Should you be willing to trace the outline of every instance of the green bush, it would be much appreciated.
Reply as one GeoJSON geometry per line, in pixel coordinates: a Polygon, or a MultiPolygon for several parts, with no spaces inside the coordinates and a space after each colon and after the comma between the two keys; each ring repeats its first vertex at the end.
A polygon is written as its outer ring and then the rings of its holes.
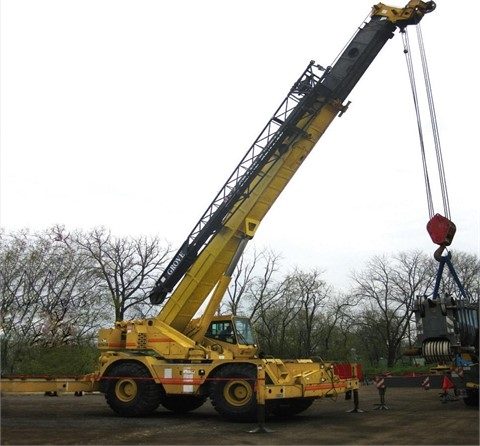
{"type": "Polygon", "coordinates": [[[407,375],[413,372],[416,374],[422,374],[429,373],[432,364],[419,366],[411,365],[400,364],[392,367],[380,367],[366,366],[362,366],[362,371],[364,376],[371,378],[377,375],[381,375],[387,373],[389,373],[395,376],[402,376],[407,375]]]}
{"type": "Polygon", "coordinates": [[[41,347],[35,346],[26,348],[22,351],[21,355],[17,357],[13,369],[13,374],[18,375],[31,375],[51,376],[55,375],[68,376],[75,376],[87,374],[95,371],[99,355],[99,351],[96,347],[89,345],[77,345],[73,346],[65,345],[56,347],[41,347]]]}

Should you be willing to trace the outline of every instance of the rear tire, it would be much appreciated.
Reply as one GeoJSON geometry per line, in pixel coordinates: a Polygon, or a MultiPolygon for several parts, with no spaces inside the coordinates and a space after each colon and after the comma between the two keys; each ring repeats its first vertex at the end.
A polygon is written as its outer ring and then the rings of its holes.
{"type": "Polygon", "coordinates": [[[210,390],[210,396],[213,406],[217,412],[225,418],[232,421],[249,422],[255,421],[257,416],[257,403],[256,394],[254,390],[254,385],[257,375],[256,367],[248,364],[228,364],[220,369],[215,375],[210,390]]]}
{"type": "Polygon", "coordinates": [[[164,391],[162,386],[155,383],[149,371],[143,364],[136,362],[123,362],[118,364],[114,364],[108,372],[107,376],[105,395],[106,400],[111,409],[120,416],[127,417],[140,417],[152,414],[158,407],[164,395],[164,391]]]}

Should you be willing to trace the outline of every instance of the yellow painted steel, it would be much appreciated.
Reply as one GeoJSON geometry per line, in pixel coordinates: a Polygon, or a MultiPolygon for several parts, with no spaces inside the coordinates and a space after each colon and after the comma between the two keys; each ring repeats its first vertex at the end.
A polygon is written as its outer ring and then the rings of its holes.
{"type": "Polygon", "coordinates": [[[94,374],[76,378],[28,378],[2,378],[0,384],[0,392],[34,393],[55,392],[58,394],[64,393],[89,392],[99,391],[98,375],[94,374]]]}

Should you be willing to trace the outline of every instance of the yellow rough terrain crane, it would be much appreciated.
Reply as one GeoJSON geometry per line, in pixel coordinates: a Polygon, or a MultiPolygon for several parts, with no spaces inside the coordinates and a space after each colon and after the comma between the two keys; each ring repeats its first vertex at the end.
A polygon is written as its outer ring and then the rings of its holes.
{"type": "Polygon", "coordinates": [[[312,60],[193,229],[157,282],[149,297],[153,304],[165,304],[155,318],[117,322],[113,327],[100,330],[98,344],[101,354],[98,372],[78,379],[41,381],[2,379],[2,391],[102,391],[108,404],[118,414],[124,416],[142,416],[150,414],[160,406],[176,412],[186,412],[198,408],[209,398],[217,411],[225,417],[234,420],[251,420],[257,417],[258,405],[264,402],[267,413],[279,416],[290,416],[307,409],[316,398],[336,397],[340,394],[357,399],[361,372],[357,364],[342,365],[326,362],[315,362],[310,359],[277,359],[260,354],[254,331],[248,318],[233,316],[215,316],[244,248],[253,237],[261,221],[333,120],[347,110],[346,98],[386,43],[397,31],[418,23],[424,15],[435,9],[435,3],[412,0],[403,9],[380,4],[373,6],[369,19],[363,23],[333,65],[324,69],[312,60]],[[205,303],[206,309],[200,318],[194,317],[205,303]]]}

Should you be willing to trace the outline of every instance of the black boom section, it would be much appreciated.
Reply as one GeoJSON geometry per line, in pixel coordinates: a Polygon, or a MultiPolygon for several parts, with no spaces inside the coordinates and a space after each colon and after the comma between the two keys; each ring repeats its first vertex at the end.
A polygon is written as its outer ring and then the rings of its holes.
{"type": "Polygon", "coordinates": [[[393,37],[396,25],[391,22],[380,17],[372,17],[371,21],[358,31],[337,60],[323,83],[326,87],[335,92],[335,98],[344,101],[389,39],[393,37]]]}
{"type": "Polygon", "coordinates": [[[162,274],[149,296],[152,304],[161,304],[195,261],[209,241],[225,224],[241,202],[247,198],[263,172],[275,164],[293,145],[297,137],[305,133],[304,129],[321,110],[324,105],[332,100],[344,101],[385,44],[393,35],[396,25],[384,18],[374,16],[359,29],[332,67],[325,69],[312,61],[294,85],[287,96],[231,175],[162,274]]]}

